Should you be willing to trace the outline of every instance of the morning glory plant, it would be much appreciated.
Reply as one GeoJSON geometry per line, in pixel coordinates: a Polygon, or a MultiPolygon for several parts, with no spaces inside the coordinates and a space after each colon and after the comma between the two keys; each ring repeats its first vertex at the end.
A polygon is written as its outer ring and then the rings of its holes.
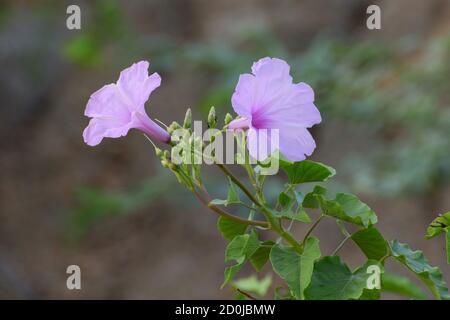
{"type": "MultiPolygon", "coordinates": [[[[387,240],[376,227],[377,219],[375,212],[355,195],[346,193],[331,194],[323,185],[337,173],[334,169],[324,164],[307,159],[317,146],[308,129],[321,122],[321,114],[316,106],[313,89],[306,83],[293,83],[288,62],[275,58],[263,58],[253,64],[251,73],[241,74],[230,104],[237,115],[226,114],[223,127],[218,127],[218,120],[214,106],[210,111],[206,122],[208,129],[204,134],[198,131],[190,109],[186,111],[183,123],[173,122],[169,125],[158,124],[146,114],[145,105],[151,94],[162,83],[158,73],[148,74],[149,62],[141,61],[122,71],[117,82],[105,86],[91,95],[84,114],[92,119],[82,135],[89,146],[99,145],[103,138],[116,138],[127,135],[130,129],[138,129],[152,143],[156,156],[195,197],[218,216],[217,226],[220,233],[228,242],[225,252],[226,267],[222,287],[229,286],[235,290],[239,299],[251,299],[266,296],[272,278],[270,274],[262,278],[255,275],[246,278],[236,279],[244,265],[251,265],[257,274],[270,267],[284,281],[284,285],[274,289],[274,299],[379,299],[382,291],[390,291],[402,294],[410,298],[421,299],[428,297],[423,291],[408,279],[391,273],[385,268],[385,260],[392,259],[403,265],[420,279],[436,299],[450,299],[440,268],[430,266],[421,251],[413,251],[408,245],[395,240],[387,240]],[[324,219],[332,219],[344,237],[331,254],[322,252],[319,239],[313,234],[324,219]],[[228,189],[227,197],[213,198],[205,186],[202,171],[203,165],[214,165],[222,172],[228,189]],[[367,259],[363,265],[352,270],[339,255],[340,249],[349,241],[353,241],[367,259]],[[285,179],[285,184],[275,200],[268,198],[267,191],[271,177],[279,172],[285,179]],[[299,237],[291,231],[293,224],[305,224],[310,227],[299,237]],[[244,182],[234,173],[232,167],[242,167],[248,178],[244,182]],[[231,137],[232,153],[229,157],[229,140],[224,148],[222,136],[231,137]],[[246,216],[236,214],[234,209],[239,206],[248,211],[246,216]],[[228,154],[224,162],[223,148],[228,154]]],[[[445,232],[448,244],[450,223],[446,213],[431,223],[426,235],[427,239],[445,232]]]]}

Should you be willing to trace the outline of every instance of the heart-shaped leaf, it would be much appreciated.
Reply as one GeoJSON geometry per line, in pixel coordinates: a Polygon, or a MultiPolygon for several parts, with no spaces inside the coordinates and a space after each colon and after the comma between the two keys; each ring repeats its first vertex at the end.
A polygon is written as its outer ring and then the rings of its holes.
{"type": "Polygon", "coordinates": [[[327,180],[336,174],[336,172],[333,168],[318,162],[316,162],[309,160],[305,160],[297,162],[292,162],[281,160],[280,162],[280,166],[286,173],[288,177],[291,184],[297,184],[311,182],[322,182],[327,180]]]}
{"type": "Polygon", "coordinates": [[[291,290],[292,294],[297,298],[302,299],[304,298],[304,291],[310,283],[312,273],[313,273],[314,262],[319,258],[321,254],[319,246],[319,240],[314,237],[309,237],[305,243],[303,254],[300,254],[290,247],[285,247],[278,245],[274,245],[270,254],[270,259],[274,270],[281,278],[285,280],[291,290]]]}

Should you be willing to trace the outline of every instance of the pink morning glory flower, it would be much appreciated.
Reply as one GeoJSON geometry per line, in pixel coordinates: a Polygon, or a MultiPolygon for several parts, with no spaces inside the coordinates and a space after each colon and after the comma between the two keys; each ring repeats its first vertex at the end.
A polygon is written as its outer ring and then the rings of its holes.
{"type": "Polygon", "coordinates": [[[320,113],[314,104],[314,93],[311,87],[305,83],[294,84],[290,72],[290,67],[284,60],[266,57],[254,63],[252,67],[252,74],[241,74],[232,99],[232,107],[240,117],[229,124],[229,129],[249,129],[247,134],[249,154],[257,160],[264,160],[277,149],[288,159],[294,161],[301,161],[312,154],[316,146],[315,141],[307,129],[321,122],[321,117],[320,113]],[[278,130],[278,139],[274,139],[271,133],[278,130]]]}
{"type": "Polygon", "coordinates": [[[154,139],[166,143],[170,140],[169,134],[146,115],[145,104],[153,90],[160,86],[161,80],[159,74],[155,73],[148,75],[149,62],[145,61],[141,61],[134,64],[121,72],[117,83],[108,84],[92,94],[87,104],[85,111],[85,115],[92,118],[83,133],[83,137],[86,144],[93,146],[98,145],[104,137],[113,138],[117,138],[126,135],[130,129],[134,128],[142,131],[154,139]]]}

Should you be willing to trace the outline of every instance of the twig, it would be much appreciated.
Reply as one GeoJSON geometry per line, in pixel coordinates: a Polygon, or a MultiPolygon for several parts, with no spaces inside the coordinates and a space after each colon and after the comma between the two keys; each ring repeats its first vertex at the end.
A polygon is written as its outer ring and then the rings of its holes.
{"type": "Polygon", "coordinates": [[[194,190],[194,193],[200,202],[202,203],[213,211],[222,216],[230,220],[232,220],[242,224],[259,226],[260,227],[267,228],[269,227],[269,223],[264,221],[256,220],[249,220],[242,218],[241,218],[230,213],[215,205],[210,204],[211,200],[206,192],[206,190],[203,190],[203,194],[200,193],[196,190],[194,190]]]}
{"type": "Polygon", "coordinates": [[[247,297],[248,298],[252,300],[258,300],[257,298],[242,290],[238,288],[236,290],[240,293],[247,297]]]}
{"type": "Polygon", "coordinates": [[[345,237],[343,241],[339,244],[337,248],[333,251],[332,256],[335,256],[338,252],[351,237],[351,235],[349,235],[345,237]]]}
{"type": "Polygon", "coordinates": [[[326,215],[321,215],[311,227],[307,232],[305,235],[303,240],[302,243],[304,245],[307,239],[317,226],[320,222],[325,216],[326,215]]]}

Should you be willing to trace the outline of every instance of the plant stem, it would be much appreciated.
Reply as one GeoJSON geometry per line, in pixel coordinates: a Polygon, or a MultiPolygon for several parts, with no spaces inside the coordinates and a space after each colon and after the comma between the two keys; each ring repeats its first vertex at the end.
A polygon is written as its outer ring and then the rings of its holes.
{"type": "Polygon", "coordinates": [[[347,240],[351,238],[351,237],[350,233],[349,235],[345,237],[343,241],[339,244],[337,248],[333,251],[332,256],[335,256],[338,252],[344,245],[347,241],[347,240]]]}
{"type": "Polygon", "coordinates": [[[216,213],[228,219],[242,224],[251,225],[257,226],[265,228],[269,228],[269,223],[265,221],[253,220],[248,220],[231,214],[217,206],[213,205],[210,205],[210,201],[209,196],[205,194],[207,192],[204,192],[204,194],[199,193],[197,190],[194,190],[194,193],[201,203],[202,203],[216,213]]]}
{"type": "Polygon", "coordinates": [[[279,235],[294,248],[297,252],[301,253],[303,252],[303,248],[301,244],[297,242],[297,241],[290,233],[285,231],[282,227],[279,220],[275,217],[271,211],[254,196],[240,180],[236,177],[222,164],[216,164],[222,172],[230,178],[248,197],[260,210],[265,217],[269,223],[270,229],[274,231],[279,235]]]}
{"type": "Polygon", "coordinates": [[[307,239],[314,230],[325,216],[325,215],[322,214],[311,227],[307,232],[304,237],[303,242],[302,240],[302,245],[304,245],[307,239]]]}
{"type": "Polygon", "coordinates": [[[262,206],[259,202],[243,183],[230,171],[222,164],[220,164],[216,163],[216,164],[219,168],[225,175],[229,176],[232,181],[246,194],[248,198],[258,206],[262,206]]]}
{"type": "Polygon", "coordinates": [[[240,293],[245,296],[251,300],[258,300],[255,297],[244,291],[238,288],[236,290],[240,293]]]}

